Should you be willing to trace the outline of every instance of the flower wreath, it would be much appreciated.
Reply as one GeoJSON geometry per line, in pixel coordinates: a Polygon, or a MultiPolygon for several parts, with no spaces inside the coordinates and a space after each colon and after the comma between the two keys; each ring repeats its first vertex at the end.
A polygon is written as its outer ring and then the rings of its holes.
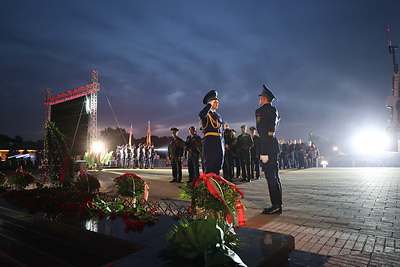
{"type": "Polygon", "coordinates": [[[141,178],[135,174],[131,173],[127,173],[115,178],[114,177],[115,186],[117,187],[117,191],[119,195],[127,197],[131,197],[142,198],[143,200],[147,200],[149,195],[149,187],[145,181],[141,178]]]}
{"type": "Polygon", "coordinates": [[[10,173],[7,177],[7,184],[9,184],[19,189],[23,189],[29,185],[31,184],[35,184],[36,183],[36,179],[30,172],[23,170],[22,166],[21,166],[14,172],[10,173]]]}
{"type": "Polygon", "coordinates": [[[79,191],[83,191],[92,192],[98,191],[100,188],[100,184],[99,180],[87,171],[85,170],[81,170],[80,172],[79,170],[78,177],[76,182],[76,186],[79,191]]]}
{"type": "Polygon", "coordinates": [[[210,211],[224,216],[227,222],[230,223],[236,224],[234,213],[237,212],[238,225],[242,226],[245,225],[245,219],[244,208],[240,200],[240,199],[244,199],[244,193],[235,185],[222,177],[213,173],[206,174],[202,173],[199,177],[195,179],[192,183],[188,183],[181,193],[181,198],[191,198],[191,202],[190,211],[193,211],[194,206],[201,208],[206,211],[210,211]]]}

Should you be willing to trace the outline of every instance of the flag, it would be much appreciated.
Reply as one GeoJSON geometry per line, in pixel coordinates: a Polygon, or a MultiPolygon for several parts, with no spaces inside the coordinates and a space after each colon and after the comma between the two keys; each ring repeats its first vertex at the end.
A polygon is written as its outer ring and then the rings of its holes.
{"type": "Polygon", "coordinates": [[[150,125],[150,121],[148,121],[147,135],[146,142],[146,146],[149,147],[150,147],[151,143],[151,134],[150,125]]]}
{"type": "Polygon", "coordinates": [[[130,127],[129,141],[129,145],[131,148],[132,138],[132,123],[130,127]]]}

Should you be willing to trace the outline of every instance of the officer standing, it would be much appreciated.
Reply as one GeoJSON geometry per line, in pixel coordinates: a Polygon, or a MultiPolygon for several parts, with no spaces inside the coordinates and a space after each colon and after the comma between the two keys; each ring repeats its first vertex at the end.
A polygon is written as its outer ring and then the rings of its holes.
{"type": "Polygon", "coordinates": [[[188,159],[187,159],[189,178],[189,182],[191,182],[196,178],[200,176],[199,169],[199,160],[201,152],[201,138],[197,133],[196,128],[192,125],[189,129],[189,136],[187,136],[187,139],[185,143],[186,149],[188,153],[188,159]]]}
{"type": "Polygon", "coordinates": [[[182,179],[182,163],[181,158],[183,155],[184,142],[178,135],[179,130],[177,128],[173,127],[172,129],[171,127],[172,137],[168,144],[168,155],[170,159],[172,170],[173,179],[169,182],[176,182],[180,183],[182,179]]]}
{"type": "Polygon", "coordinates": [[[254,143],[252,138],[247,132],[247,125],[242,125],[241,128],[241,135],[238,136],[237,141],[237,146],[238,144],[240,162],[242,173],[242,181],[245,182],[250,182],[251,180],[250,167],[250,151],[251,147],[253,147],[254,143]]]}
{"type": "Polygon", "coordinates": [[[279,116],[276,108],[271,105],[272,100],[276,98],[272,92],[263,84],[263,90],[259,96],[259,108],[255,111],[257,130],[260,136],[260,159],[262,163],[262,167],[267,181],[270,198],[272,206],[263,210],[261,214],[282,214],[282,187],[279,175],[278,159],[279,147],[275,134],[276,128],[279,121],[279,116]]]}
{"type": "Polygon", "coordinates": [[[224,151],[224,138],[222,126],[222,117],[215,111],[219,108],[219,103],[218,94],[216,90],[212,90],[207,93],[203,99],[203,104],[206,106],[199,112],[199,116],[201,121],[201,128],[204,135],[203,143],[203,147],[204,171],[206,173],[216,173],[218,176],[223,165],[224,151]]]}

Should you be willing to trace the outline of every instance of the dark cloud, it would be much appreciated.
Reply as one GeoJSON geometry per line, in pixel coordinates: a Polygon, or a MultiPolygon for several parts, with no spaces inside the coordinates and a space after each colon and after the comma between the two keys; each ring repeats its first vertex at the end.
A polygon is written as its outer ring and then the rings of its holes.
{"type": "Polygon", "coordinates": [[[145,136],[147,121],[151,121],[153,135],[169,135],[171,126],[185,129],[192,125],[198,125],[198,113],[202,106],[201,100],[206,92],[212,89],[218,90],[221,98],[220,114],[237,131],[242,124],[254,125],[254,114],[263,83],[267,84],[276,94],[279,100],[274,102],[282,116],[279,134],[287,139],[299,137],[306,138],[309,132],[328,138],[339,132],[347,132],[363,125],[371,124],[382,128],[387,125],[388,111],[385,104],[391,88],[392,62],[387,52],[386,28],[389,22],[392,26],[393,43],[400,44],[399,2],[394,0],[382,1],[363,0],[347,1],[319,1],[315,0],[297,1],[142,1],[61,1],[40,0],[36,1],[8,1],[0,11],[0,27],[2,41],[0,45],[0,87],[3,105],[2,127],[0,133],[12,136],[19,135],[26,139],[38,139],[42,137],[42,127],[44,115],[43,100],[45,88],[52,88],[53,95],[90,83],[90,70],[98,69],[102,90],[99,94],[99,129],[118,126],[129,128],[132,123],[136,137],[145,136]]]}

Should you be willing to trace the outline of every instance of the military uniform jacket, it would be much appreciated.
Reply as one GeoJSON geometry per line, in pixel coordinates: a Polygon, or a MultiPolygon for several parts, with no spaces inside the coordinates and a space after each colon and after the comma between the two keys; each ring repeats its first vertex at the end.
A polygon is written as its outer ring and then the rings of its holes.
{"type": "Polygon", "coordinates": [[[256,125],[257,131],[260,137],[260,155],[268,155],[275,154],[279,153],[279,145],[277,140],[275,136],[276,127],[279,120],[278,112],[275,107],[273,107],[270,103],[266,103],[255,111],[256,121],[256,125]]]}
{"type": "Polygon", "coordinates": [[[175,137],[177,138],[171,138],[171,139],[168,144],[168,155],[172,158],[182,157],[183,155],[183,149],[185,144],[183,140],[179,137],[175,137]]]}
{"type": "Polygon", "coordinates": [[[212,104],[208,104],[200,111],[199,116],[201,120],[202,127],[201,128],[204,135],[203,144],[203,149],[207,150],[224,151],[224,136],[222,128],[222,119],[218,113],[210,111],[211,105],[212,104]]]}
{"type": "Polygon", "coordinates": [[[237,143],[239,150],[244,151],[249,151],[251,147],[253,147],[254,144],[253,139],[250,134],[244,133],[240,135],[239,135],[237,139],[237,143]]]}
{"type": "Polygon", "coordinates": [[[224,132],[224,137],[225,143],[229,149],[233,151],[234,147],[235,146],[237,142],[237,138],[235,137],[233,132],[232,129],[226,129],[224,132]]]}
{"type": "Polygon", "coordinates": [[[186,146],[186,150],[190,153],[188,154],[196,155],[200,155],[201,153],[201,138],[199,135],[195,134],[192,137],[191,135],[187,136],[187,139],[185,143],[186,146]]]}

